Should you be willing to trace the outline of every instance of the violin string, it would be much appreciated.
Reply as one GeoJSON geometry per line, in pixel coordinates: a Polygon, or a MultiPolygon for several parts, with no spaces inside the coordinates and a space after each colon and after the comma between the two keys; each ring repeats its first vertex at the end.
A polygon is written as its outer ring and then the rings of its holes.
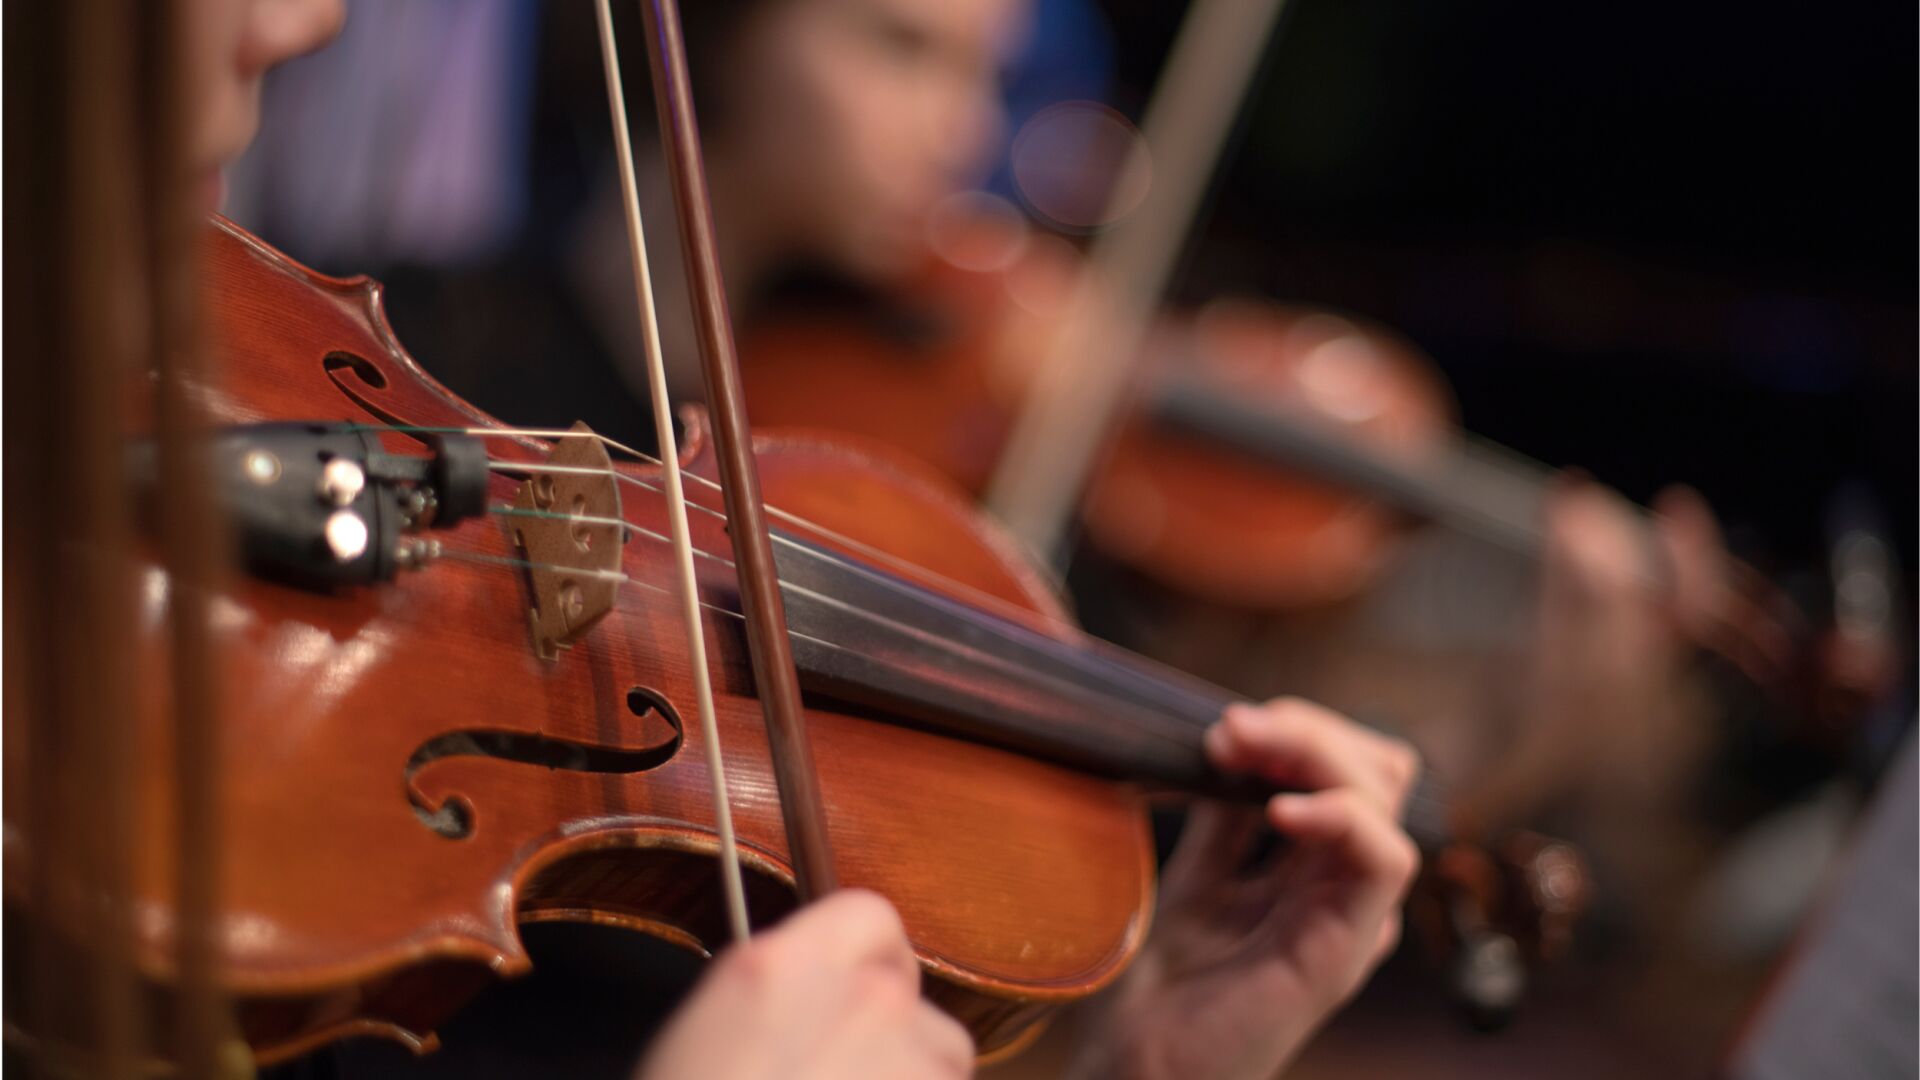
{"type": "MultiPolygon", "coordinates": [[[[514,505],[492,505],[487,511],[505,517],[540,517],[584,525],[611,525],[631,536],[635,534],[665,543],[668,538],[649,528],[633,523],[624,517],[605,517],[588,513],[563,513],[549,509],[528,509],[514,505]]],[[[809,598],[827,603],[863,619],[877,619],[924,640],[932,640],[922,628],[907,625],[839,599],[788,580],[781,580],[780,588],[790,588],[809,598]]],[[[693,546],[691,553],[733,570],[733,561],[728,555],[693,546]]],[[[601,476],[601,469],[581,469],[562,464],[560,468],[573,473],[590,473],[601,476]]],[[[567,569],[561,565],[541,563],[541,569],[567,569]]],[[[652,491],[651,485],[639,480],[631,480],[652,491]]],[[[945,642],[949,648],[967,648],[952,642],[945,642]]],[[[686,503],[697,509],[707,509],[696,503],[686,503]]],[[[719,513],[708,508],[708,513],[719,513]]],[[[786,544],[793,544],[790,539],[786,544]]]]}
{"type": "MultiPolygon", "coordinates": [[[[1015,629],[1033,632],[1020,620],[1032,618],[1032,612],[960,583],[798,517],[780,512],[795,522],[913,572],[952,586],[961,601],[1011,620],[1015,629]]],[[[946,651],[986,659],[988,655],[964,644],[862,609],[837,597],[782,580],[782,587],[867,621],[875,622],[946,651]]],[[[660,494],[661,489],[646,481],[604,468],[489,459],[489,466],[497,471],[545,474],[606,476],[660,494]]],[[[655,459],[593,432],[537,428],[489,429],[433,428],[394,425],[383,430],[445,433],[468,432],[495,436],[594,437],[621,451],[658,463],[655,459]]],[[[488,510],[502,515],[571,520],[584,524],[618,525],[629,533],[640,532],[659,542],[670,540],[628,520],[497,505],[488,510]]],[[[1109,667],[1118,663],[1101,652],[1108,644],[1068,624],[1053,621],[1049,626],[1054,641],[1079,648],[1109,667]]],[[[1171,668],[1157,673],[1167,694],[1194,693],[1173,685],[1173,680],[1186,680],[1209,692],[1215,689],[1171,668]]],[[[1191,725],[1172,710],[1164,716],[1150,710],[1146,713],[1174,726],[1176,740],[1190,734],[1191,725]]],[[[730,558],[693,545],[690,553],[732,570],[734,564],[730,558]]],[[[773,541],[812,555],[812,550],[791,538],[774,533],[773,541]]],[[[724,512],[690,501],[686,506],[725,522],[724,512]]],[[[993,657],[990,662],[1034,678],[1041,674],[1011,667],[1008,661],[993,657]]],[[[981,626],[1005,638],[1008,628],[989,622],[981,626]]],[[[616,580],[629,580],[617,572],[609,571],[594,574],[616,580]]],[[[1067,687],[1072,685],[1051,676],[1048,680],[1067,687]]],[[[361,425],[368,430],[382,430],[381,426],[361,425]]],[[[541,568],[567,570],[564,566],[554,565],[541,568]]],[[[1136,669],[1143,658],[1134,658],[1136,669]]]]}
{"type": "MultiPolygon", "coordinates": [[[[1018,627],[1028,627],[1035,613],[977,589],[924,569],[908,561],[850,539],[841,538],[858,551],[906,571],[908,576],[919,573],[931,583],[950,587],[950,595],[986,613],[997,616],[1018,627]]],[[[1105,665],[1138,672],[1145,662],[1143,657],[1130,656],[1125,664],[1103,654],[1112,647],[1106,642],[1066,622],[1048,620],[1047,633],[1055,640],[1077,647],[1085,654],[1097,658],[1105,665]]],[[[1178,670],[1161,666],[1155,676],[1167,694],[1211,698],[1219,695],[1219,689],[1178,670]]],[[[508,462],[494,462],[494,467],[507,471],[551,472],[599,475],[605,470],[576,466],[518,465],[508,462]]],[[[812,551],[794,539],[777,533],[770,534],[774,542],[806,554],[812,551]]],[[[654,492],[659,490],[644,480],[615,473],[616,479],[654,492]]],[[[696,502],[688,505],[725,523],[725,514],[696,502]]],[[[819,526],[810,526],[825,534],[838,537],[833,531],[819,526]]]]}
{"type": "MultiPolygon", "coordinates": [[[[849,603],[831,595],[783,579],[781,588],[923,643],[949,655],[999,669],[1032,680],[1048,683],[1069,693],[1080,688],[1066,679],[1018,666],[1015,662],[983,651],[956,640],[849,603]]],[[[1144,715],[1154,717],[1160,726],[1141,730],[1184,746],[1194,734],[1193,726],[1176,714],[1161,714],[1149,711],[1144,715]]],[[[859,654],[868,661],[895,673],[910,674],[912,670],[867,652],[789,629],[789,633],[843,652],[859,654]]],[[[574,574],[573,568],[560,564],[487,556],[487,561],[574,574]]],[[[629,532],[659,543],[670,542],[668,537],[623,519],[596,518],[604,524],[622,523],[629,532]]],[[[630,582],[659,589],[619,571],[591,570],[583,575],[619,582],[630,582]]],[[[735,563],[724,555],[694,547],[692,553],[732,572],[735,563]]],[[[700,606],[719,615],[741,620],[741,613],[702,601],[700,606]]],[[[585,522],[586,516],[574,519],[585,522]]]]}
{"type": "MultiPolygon", "coordinates": [[[[587,570],[463,549],[443,549],[440,557],[492,567],[553,570],[612,580],[671,597],[675,592],[657,584],[615,571],[587,570]]],[[[1435,776],[1429,766],[1426,778],[1406,795],[1403,817],[1411,819],[1417,812],[1443,819],[1451,808],[1443,796],[1435,793],[1444,789],[1444,781],[1435,776]]],[[[792,637],[837,653],[859,655],[862,661],[896,673],[912,674],[905,666],[828,639],[789,628],[788,632],[792,637]]],[[[1183,746],[1188,745],[1199,730],[1176,718],[1168,718],[1177,721],[1163,730],[1151,732],[1183,746]]],[[[700,606],[717,618],[743,623],[744,617],[740,612],[701,600],[700,606]]],[[[637,533],[659,541],[667,539],[648,530],[635,528],[637,533]]],[[[639,609],[615,605],[614,611],[626,614],[637,614],[639,609]]],[[[723,556],[701,552],[708,558],[725,563],[723,556]]],[[[1030,678],[1038,673],[1022,671],[1030,678]]],[[[791,583],[783,583],[783,587],[794,588],[791,583]]]]}
{"type": "MultiPolygon", "coordinates": [[[[1036,611],[1007,601],[986,591],[877,547],[769,504],[765,512],[845,548],[907,577],[919,577],[946,590],[952,597],[1014,623],[1031,623],[1036,611]]],[[[569,473],[600,476],[606,471],[575,465],[549,465],[490,459],[490,467],[502,473],[569,473]]],[[[1101,641],[1077,626],[1048,619],[1050,631],[1073,639],[1073,644],[1087,645],[1101,641]]],[[[704,503],[689,502],[686,507],[726,524],[726,513],[704,503]]],[[[646,481],[616,472],[613,479],[656,493],[661,489],[646,481]]],[[[773,532],[774,543],[801,552],[808,550],[799,540],[773,532]]],[[[683,474],[718,490],[718,485],[695,472],[683,474]]],[[[657,457],[631,452],[647,463],[660,463],[657,457]]]]}
{"type": "MultiPolygon", "coordinates": [[[[882,561],[948,585],[972,603],[1030,617],[1031,612],[813,522],[769,504],[768,513],[882,561]]],[[[421,433],[457,433],[484,437],[595,438],[611,449],[647,464],[662,466],[661,460],[598,433],[565,429],[432,427],[412,425],[360,425],[368,429],[421,433]]],[[[563,513],[497,505],[489,509],[502,515],[568,519],[586,524],[615,525],[658,542],[669,539],[625,519],[563,513]]],[[[497,471],[602,476],[608,469],[489,459],[489,466],[497,471]]],[[[1440,783],[1430,765],[1426,771],[1431,782],[1408,794],[1408,806],[1444,810],[1447,801],[1431,794],[1433,783],[1440,783]]],[[[845,602],[784,580],[781,586],[827,603],[862,618],[882,618],[845,602]]],[[[574,568],[464,552],[460,557],[518,567],[578,572],[574,568]]],[[[1192,735],[1192,725],[1177,715],[1169,715],[1167,729],[1153,732],[1181,740],[1192,735]]],[[[912,628],[916,636],[949,652],[977,652],[960,643],[912,628]]],[[[594,571],[592,575],[665,592],[659,587],[616,571],[594,571]]],[[[789,629],[789,634],[839,652],[854,652],[847,646],[789,629]]],[[[663,493],[653,483],[612,470],[613,479],[657,493],[663,493]]],[[[1102,642],[1069,625],[1055,623],[1053,631],[1073,635],[1081,645],[1102,642]]],[[[692,553],[729,569],[734,565],[728,557],[694,546],[692,553]]],[[[724,512],[689,500],[687,507],[725,522],[724,512]]],[[[701,606],[719,617],[741,619],[740,613],[701,601],[701,606]]],[[[805,550],[796,540],[774,532],[774,542],[805,550]]],[[[905,669],[862,653],[867,660],[897,672],[905,669]]],[[[682,473],[717,491],[719,484],[703,476],[682,473]]],[[[1170,668],[1170,675],[1191,678],[1170,668]]],[[[1040,673],[1021,670],[1030,678],[1040,673]]],[[[885,620],[895,626],[904,626],[895,620],[885,620]]]]}
{"type": "MultiPolygon", "coordinates": [[[[834,596],[782,579],[781,587],[864,620],[876,623],[952,654],[962,654],[978,659],[989,659],[991,663],[1029,677],[1041,677],[1043,673],[1031,672],[958,641],[865,609],[834,596]]],[[[1119,668],[1124,674],[1139,675],[1143,658],[1133,657],[1135,665],[1131,671],[1100,652],[1106,643],[1074,628],[1062,626],[1074,636],[1070,640],[1056,637],[1051,640],[1076,648],[1106,666],[1119,668]]],[[[606,518],[523,511],[518,508],[494,507],[495,512],[511,509],[518,513],[535,513],[589,523],[619,525],[630,533],[638,533],[657,541],[666,539],[658,534],[623,518],[606,518]]],[[[1167,713],[1166,720],[1176,726],[1181,735],[1189,734],[1190,724],[1180,716],[1180,704],[1192,705],[1191,694],[1185,702],[1172,700],[1163,694],[1157,704],[1167,713]]],[[[727,556],[695,546],[692,552],[732,572],[735,563],[727,556]]],[[[1009,628],[998,623],[979,623],[973,628],[986,630],[1016,646],[1020,643],[1009,637],[1009,628]]],[[[1192,678],[1170,668],[1156,673],[1163,680],[1172,677],[1186,679],[1192,678]]],[[[1169,682],[1166,687],[1167,694],[1180,695],[1183,691],[1169,682]]],[[[1223,692],[1207,686],[1209,699],[1223,692]]],[[[1073,684],[1051,677],[1052,682],[1070,688],[1073,684]]]]}
{"type": "MultiPolygon", "coordinates": [[[[905,575],[923,579],[980,608],[991,610],[1015,621],[1031,621],[1036,613],[985,591],[772,504],[764,505],[767,513],[785,523],[905,575]]],[[[486,438],[538,438],[591,437],[602,443],[609,451],[624,454],[639,463],[666,469],[664,460],[596,432],[534,427],[480,427],[356,424],[349,429],[373,432],[389,431],[412,434],[461,434],[486,438]]],[[[600,475],[603,469],[489,458],[490,469],[505,472],[600,475]]],[[[615,471],[616,480],[664,495],[661,486],[615,471]]],[[[725,512],[696,501],[688,501],[687,508],[725,522],[725,512]]],[[[721,490],[719,482],[698,474],[681,470],[679,475],[716,492],[721,490]]],[[[792,539],[772,533],[773,543],[798,546],[792,539]]],[[[1077,631],[1075,627],[1049,619],[1049,623],[1063,631],[1077,631]]]]}
{"type": "MultiPolygon", "coordinates": [[[[615,571],[586,570],[466,549],[443,549],[439,557],[486,566],[517,569],[546,569],[616,581],[668,596],[673,596],[674,592],[661,585],[615,571]]],[[[906,672],[905,667],[843,644],[788,627],[791,636],[839,653],[857,653],[868,661],[895,672],[906,672]]],[[[700,600],[700,606],[717,618],[744,622],[744,613],[700,600]]],[[[626,614],[641,614],[640,609],[617,606],[612,610],[626,614]]]]}
{"type": "Polygon", "coordinates": [[[721,874],[731,932],[736,943],[750,937],[740,856],[735,838],[701,622],[684,492],[681,484],[657,316],[645,246],[629,126],[609,0],[597,0],[597,21],[627,225],[627,234],[641,325],[656,436],[665,460],[662,476],[668,506],[672,547],[681,586],[683,618],[694,675],[693,680],[699,723],[706,742],[721,860],[721,874]]]}
{"type": "MultiPolygon", "coordinates": [[[[890,619],[789,581],[781,581],[782,587],[831,605],[859,618],[879,621],[948,652],[968,654],[1005,668],[1011,663],[982,653],[962,643],[890,619]]],[[[622,518],[529,509],[499,504],[488,509],[494,514],[563,520],[620,527],[627,535],[640,535],[655,542],[669,542],[669,538],[622,518]]],[[[581,571],[571,567],[469,552],[447,551],[450,556],[506,566],[582,573],[666,593],[664,588],[617,571],[581,571]]],[[[1447,800],[1432,793],[1440,782],[1428,765],[1428,781],[1407,795],[1409,812],[1418,807],[1431,812],[1445,812],[1447,800]]],[[[599,468],[493,461],[493,466],[502,470],[601,476],[607,471],[599,468]]],[[[1163,717],[1166,726],[1150,732],[1182,743],[1194,733],[1192,724],[1175,714],[1163,717]]],[[[483,429],[497,434],[529,434],[546,437],[584,436],[590,433],[540,429],[483,429]]],[[[833,641],[788,628],[791,635],[843,654],[857,651],[833,641]]],[[[730,570],[734,567],[729,557],[695,546],[691,553],[730,570]]],[[[742,619],[738,612],[702,601],[700,606],[721,618],[742,619]]],[[[906,673],[906,668],[862,652],[863,659],[894,672],[906,673]]],[[[641,480],[614,472],[614,477],[655,492],[660,490],[641,480]]],[[[723,514],[697,503],[687,505],[722,519],[723,514]]],[[[1050,678],[1043,674],[1016,668],[1024,677],[1050,678]]],[[[793,543],[776,534],[774,539],[793,543]]]]}

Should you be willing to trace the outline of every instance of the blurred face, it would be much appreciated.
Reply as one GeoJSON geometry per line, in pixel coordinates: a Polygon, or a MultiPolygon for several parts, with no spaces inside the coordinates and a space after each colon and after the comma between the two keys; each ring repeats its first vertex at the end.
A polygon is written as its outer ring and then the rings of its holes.
{"type": "Polygon", "coordinates": [[[789,253],[820,259],[862,278],[880,281],[911,266],[924,249],[926,221],[936,204],[974,178],[1002,123],[998,93],[998,64],[1005,39],[1020,29],[1027,0],[781,0],[750,16],[726,62],[723,119],[710,150],[723,194],[789,253]]]}
{"type": "Polygon", "coordinates": [[[261,75],[276,64],[319,48],[337,34],[345,17],[344,0],[191,0],[183,6],[192,126],[190,158],[208,210],[216,208],[221,198],[220,169],[239,155],[253,138],[258,122],[261,75]]]}

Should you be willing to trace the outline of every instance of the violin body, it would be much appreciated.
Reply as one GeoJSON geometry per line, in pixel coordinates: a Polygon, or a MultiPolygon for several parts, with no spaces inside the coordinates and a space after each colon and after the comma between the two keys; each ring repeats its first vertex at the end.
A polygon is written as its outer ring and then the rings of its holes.
{"type": "MultiPolygon", "coordinates": [[[[619,554],[626,583],[613,610],[575,646],[542,660],[530,639],[527,574],[515,567],[448,557],[382,586],[324,595],[234,575],[212,604],[221,707],[218,761],[218,939],[220,984],[236,997],[244,1037],[265,1062],[350,1034],[384,1034],[424,1050],[438,1021],[489,981],[529,969],[516,924],[560,919],[619,925],[707,952],[724,942],[713,806],[667,546],[636,531],[619,554]]],[[[927,993],[968,1024],[984,1053],[1011,1045],[1052,1005],[1088,994],[1117,977],[1140,946],[1151,914],[1155,864],[1141,796],[1130,786],[810,702],[807,720],[843,884],[877,890],[898,908],[927,977],[927,993]]],[[[376,283],[318,276],[223,220],[209,231],[205,280],[220,356],[204,401],[217,423],[325,419],[405,426],[499,427],[434,381],[400,347],[381,314],[376,283]]],[[[968,503],[926,472],[850,445],[761,436],[755,444],[768,503],[828,527],[828,543],[880,550],[1029,611],[1034,627],[1066,627],[1058,601],[968,503]]],[[[139,964],[157,985],[169,979],[176,863],[165,573],[150,559],[137,566],[141,590],[137,897],[139,964]]],[[[710,618],[705,628],[727,776],[754,920],[763,925],[793,906],[793,875],[744,640],[737,623],[710,618]]],[[[445,546],[503,560],[518,555],[506,523],[486,516],[456,526],[445,546]]],[[[649,489],[623,483],[624,517],[664,535],[664,501],[649,489]]],[[[683,461],[693,473],[713,472],[701,417],[689,411],[683,461]]],[[[495,459],[540,462],[548,449],[539,439],[488,438],[495,459]]],[[[718,514],[691,514],[695,549],[729,550],[718,514]]],[[[510,503],[517,483],[495,473],[490,502],[510,503]]],[[[695,483],[688,499],[718,509],[718,491],[695,483]]],[[[8,882],[33,855],[8,844],[8,882]]],[[[414,437],[388,430],[388,449],[404,453],[414,437]]],[[[60,929],[62,903],[32,915],[60,929]]],[[[621,463],[620,471],[645,481],[653,470],[621,463]]]]}

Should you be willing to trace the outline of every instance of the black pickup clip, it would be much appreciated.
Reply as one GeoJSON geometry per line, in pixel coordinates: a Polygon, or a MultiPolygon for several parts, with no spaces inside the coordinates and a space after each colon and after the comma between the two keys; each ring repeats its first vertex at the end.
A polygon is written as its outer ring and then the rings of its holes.
{"type": "MultiPolygon", "coordinates": [[[[419,568],[438,554],[438,542],[415,535],[430,529],[443,529],[486,512],[490,472],[485,445],[479,437],[454,433],[422,434],[430,454],[418,457],[387,452],[373,429],[350,423],[273,422],[225,427],[214,432],[210,445],[216,492],[238,539],[239,553],[246,568],[261,577],[304,588],[324,591],[391,581],[399,570],[419,568]]],[[[165,495],[158,489],[152,442],[139,442],[132,449],[133,479],[149,505],[165,495]]]]}

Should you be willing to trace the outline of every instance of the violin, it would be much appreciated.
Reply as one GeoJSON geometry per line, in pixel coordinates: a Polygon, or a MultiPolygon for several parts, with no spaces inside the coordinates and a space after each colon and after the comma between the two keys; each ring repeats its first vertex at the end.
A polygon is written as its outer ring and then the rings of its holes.
{"type": "MultiPolygon", "coordinates": [[[[435,1023],[490,980],[528,970],[516,923],[571,919],[626,927],[706,952],[727,937],[715,859],[719,826],[673,590],[658,464],[610,460],[605,442],[583,431],[538,438],[497,423],[443,389],[392,339],[374,282],[319,276],[223,220],[205,243],[206,275],[222,361],[203,397],[220,425],[211,453],[249,571],[210,600],[225,722],[218,734],[218,983],[233,990],[241,1034],[265,1062],[352,1034],[381,1034],[426,1049],[435,1023]]],[[[1156,790],[1248,797],[1206,766],[1199,735],[1235,696],[1079,633],[1042,578],[982,514],[930,470],[867,444],[761,433],[755,440],[820,791],[840,882],[878,890],[897,906],[927,975],[927,993],[968,1024],[984,1054],[1012,1045],[1050,1009],[1112,982],[1139,948],[1152,912],[1154,860],[1145,795],[1156,790]]],[[[687,408],[682,456],[720,741],[751,921],[765,924],[793,907],[796,877],[745,640],[707,419],[687,408]]],[[[143,694],[131,728],[142,769],[134,798],[140,834],[133,880],[139,969],[163,982],[174,950],[175,836],[170,698],[143,694]]],[[[167,681],[169,578],[149,554],[137,567],[144,602],[135,664],[141,686],[167,681]]],[[[60,907],[34,915],[63,929],[60,907]]]]}

